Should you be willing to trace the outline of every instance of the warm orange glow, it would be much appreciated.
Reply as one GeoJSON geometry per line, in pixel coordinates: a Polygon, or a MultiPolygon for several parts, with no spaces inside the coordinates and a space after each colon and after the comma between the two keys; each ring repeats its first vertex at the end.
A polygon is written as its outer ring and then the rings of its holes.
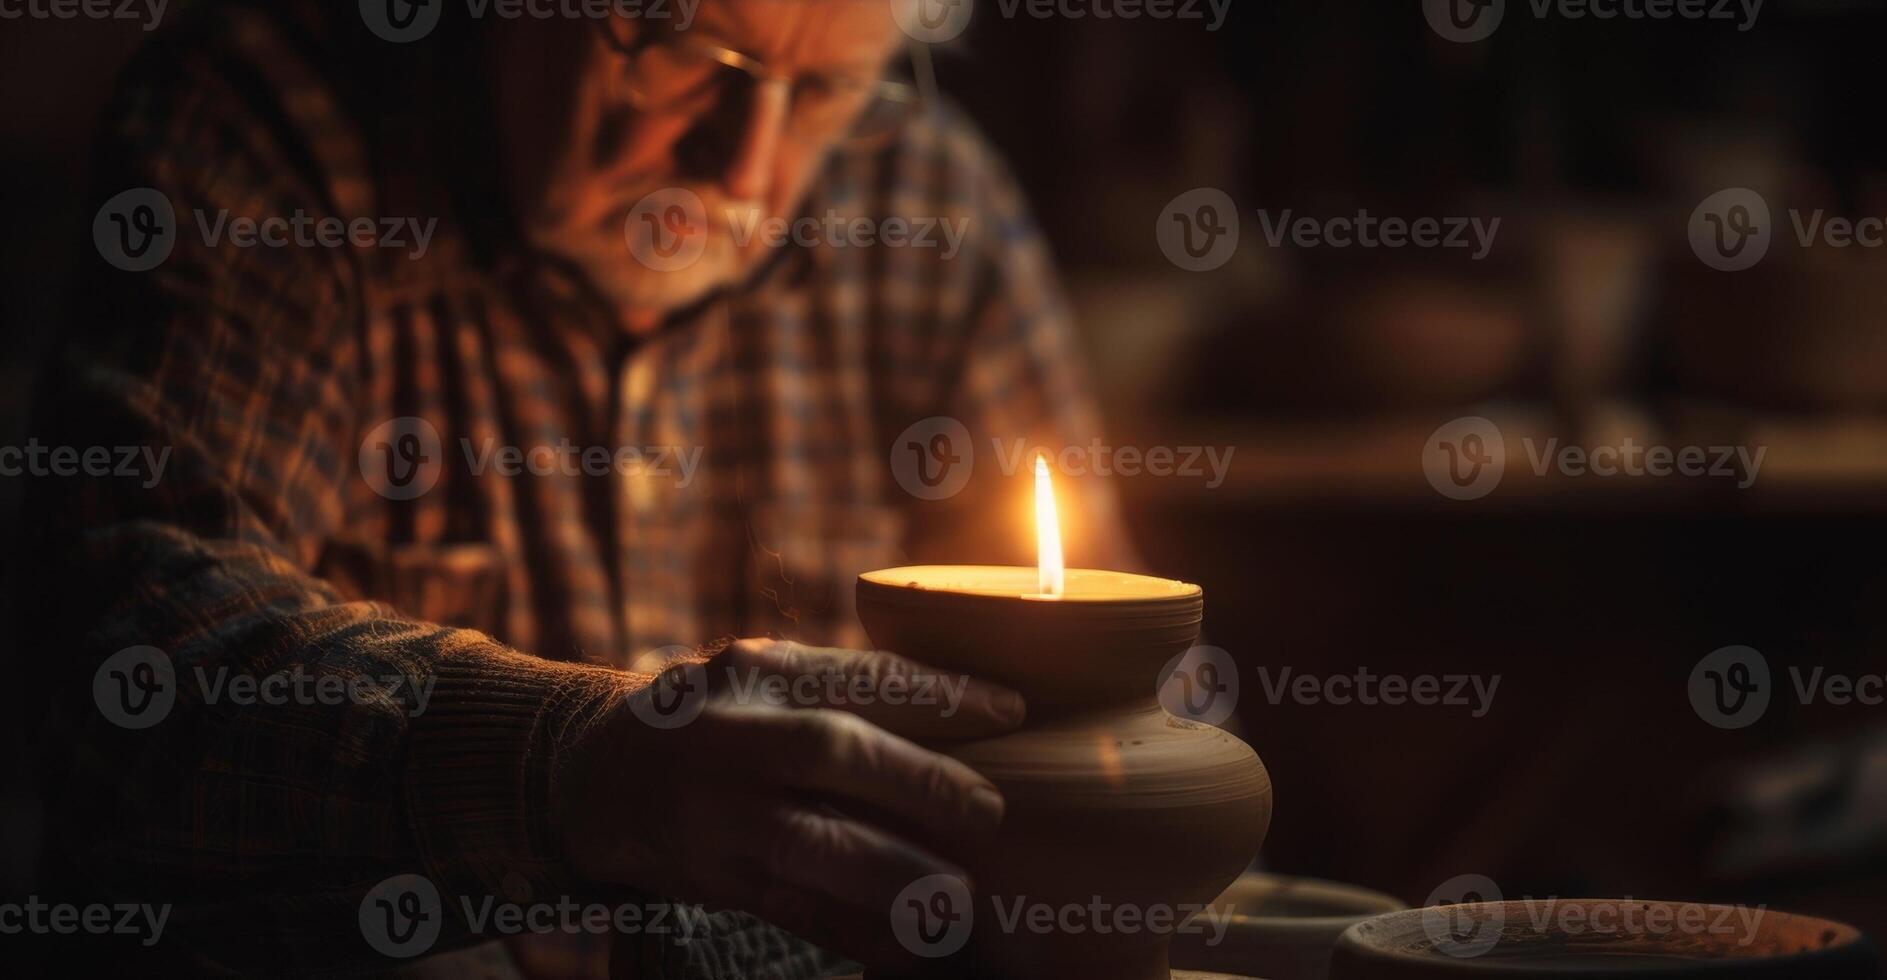
{"type": "Polygon", "coordinates": [[[1038,577],[1040,594],[1059,597],[1065,593],[1065,574],[1057,510],[1046,458],[1038,455],[1035,465],[1035,490],[1038,549],[1038,577]]]}

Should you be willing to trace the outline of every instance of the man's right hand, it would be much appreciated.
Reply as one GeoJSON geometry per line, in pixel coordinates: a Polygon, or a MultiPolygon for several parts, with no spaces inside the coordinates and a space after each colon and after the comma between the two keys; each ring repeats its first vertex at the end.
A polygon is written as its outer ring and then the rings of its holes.
{"type": "Polygon", "coordinates": [[[893,899],[906,886],[927,875],[951,873],[969,881],[962,864],[995,834],[1004,811],[996,786],[959,762],[909,740],[983,738],[1014,729],[1025,717],[1022,697],[1006,688],[936,671],[889,653],[809,647],[788,641],[749,639],[736,642],[705,663],[673,668],[661,681],[616,704],[577,742],[558,779],[554,802],[567,858],[585,879],[621,883],[704,905],[746,910],[807,939],[872,965],[906,960],[887,923],[893,899]],[[783,686],[797,695],[772,704],[762,696],[783,686]],[[933,697],[913,698],[920,679],[929,679],[933,697]]]}

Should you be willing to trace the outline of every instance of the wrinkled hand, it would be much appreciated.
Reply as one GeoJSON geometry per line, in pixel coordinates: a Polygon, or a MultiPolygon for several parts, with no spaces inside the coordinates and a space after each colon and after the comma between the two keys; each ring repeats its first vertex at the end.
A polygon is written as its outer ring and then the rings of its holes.
{"type": "Polygon", "coordinates": [[[960,762],[912,743],[911,738],[977,738],[1012,730],[1024,719],[1023,699],[1006,688],[932,670],[893,654],[810,647],[786,641],[739,640],[708,661],[670,669],[658,682],[618,703],[579,740],[558,780],[554,802],[568,860],[587,879],[621,883],[700,904],[746,910],[803,937],[873,966],[907,960],[887,924],[893,900],[908,884],[931,874],[953,874],[968,880],[961,865],[993,836],[1002,819],[1003,801],[995,786],[960,762]]]}

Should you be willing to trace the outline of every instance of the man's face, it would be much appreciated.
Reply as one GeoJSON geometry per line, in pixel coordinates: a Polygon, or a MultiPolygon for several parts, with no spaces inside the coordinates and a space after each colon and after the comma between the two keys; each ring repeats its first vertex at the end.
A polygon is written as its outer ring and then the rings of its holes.
{"type": "Polygon", "coordinates": [[[621,19],[608,24],[618,43],[638,52],[628,58],[613,47],[604,31],[582,19],[505,21],[493,34],[498,77],[491,80],[510,193],[531,244],[574,260],[621,306],[629,323],[640,326],[745,276],[763,257],[765,235],[746,235],[760,221],[791,218],[825,158],[842,140],[902,37],[885,0],[702,0],[692,24],[678,31],[678,18],[621,19]],[[716,48],[738,53],[765,67],[761,83],[700,58],[716,48]],[[678,269],[650,257],[672,249],[681,235],[706,241],[698,259],[678,269]],[[675,207],[636,210],[640,201],[689,201],[689,191],[705,206],[692,216],[675,207]],[[698,79],[725,78],[716,98],[701,99],[698,79]]]}

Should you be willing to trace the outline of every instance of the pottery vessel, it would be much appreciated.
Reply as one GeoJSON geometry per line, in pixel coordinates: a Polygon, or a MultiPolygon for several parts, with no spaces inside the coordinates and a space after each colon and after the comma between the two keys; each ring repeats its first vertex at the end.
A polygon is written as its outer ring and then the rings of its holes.
{"type": "Polygon", "coordinates": [[[1249,871],[1241,876],[1212,903],[1216,914],[1223,915],[1223,935],[1192,931],[1176,936],[1170,954],[1175,968],[1227,971],[1278,980],[1325,980],[1336,941],[1349,927],[1380,914],[1403,910],[1407,905],[1390,895],[1338,882],[1249,871]]]}
{"type": "Polygon", "coordinates": [[[1587,899],[1474,903],[1392,913],[1356,925],[1342,935],[1332,962],[1332,980],[1443,980],[1468,977],[1551,977],[1555,980],[1602,980],[1630,975],[1689,980],[1792,978],[1873,980],[1880,975],[1875,947],[1858,930],[1838,922],[1764,909],[1685,903],[1587,899]],[[1621,919],[1620,912],[1630,909],[1633,919],[1621,919]]]}
{"type": "Polygon", "coordinates": [[[1196,585],[1121,573],[1070,569],[1065,596],[1037,597],[1034,568],[923,566],[867,573],[857,582],[857,612],[873,643],[938,668],[979,676],[1021,691],[1030,712],[1024,728],[1002,737],[937,746],[998,784],[1008,805],[998,842],[970,872],[977,892],[968,946],[939,964],[949,975],[994,978],[1084,977],[1093,980],[1168,980],[1170,928],[1154,929],[1150,915],[1183,915],[1209,902],[1241,873],[1261,844],[1272,810],[1271,782],[1252,749],[1219,729],[1172,717],[1157,701],[1163,671],[1193,644],[1201,624],[1204,594],[1196,585]],[[1004,925],[997,909],[1014,910],[1018,901],[1029,907],[1103,909],[1104,920],[1117,927],[1122,909],[1136,926],[1101,931],[1004,925]]]}

